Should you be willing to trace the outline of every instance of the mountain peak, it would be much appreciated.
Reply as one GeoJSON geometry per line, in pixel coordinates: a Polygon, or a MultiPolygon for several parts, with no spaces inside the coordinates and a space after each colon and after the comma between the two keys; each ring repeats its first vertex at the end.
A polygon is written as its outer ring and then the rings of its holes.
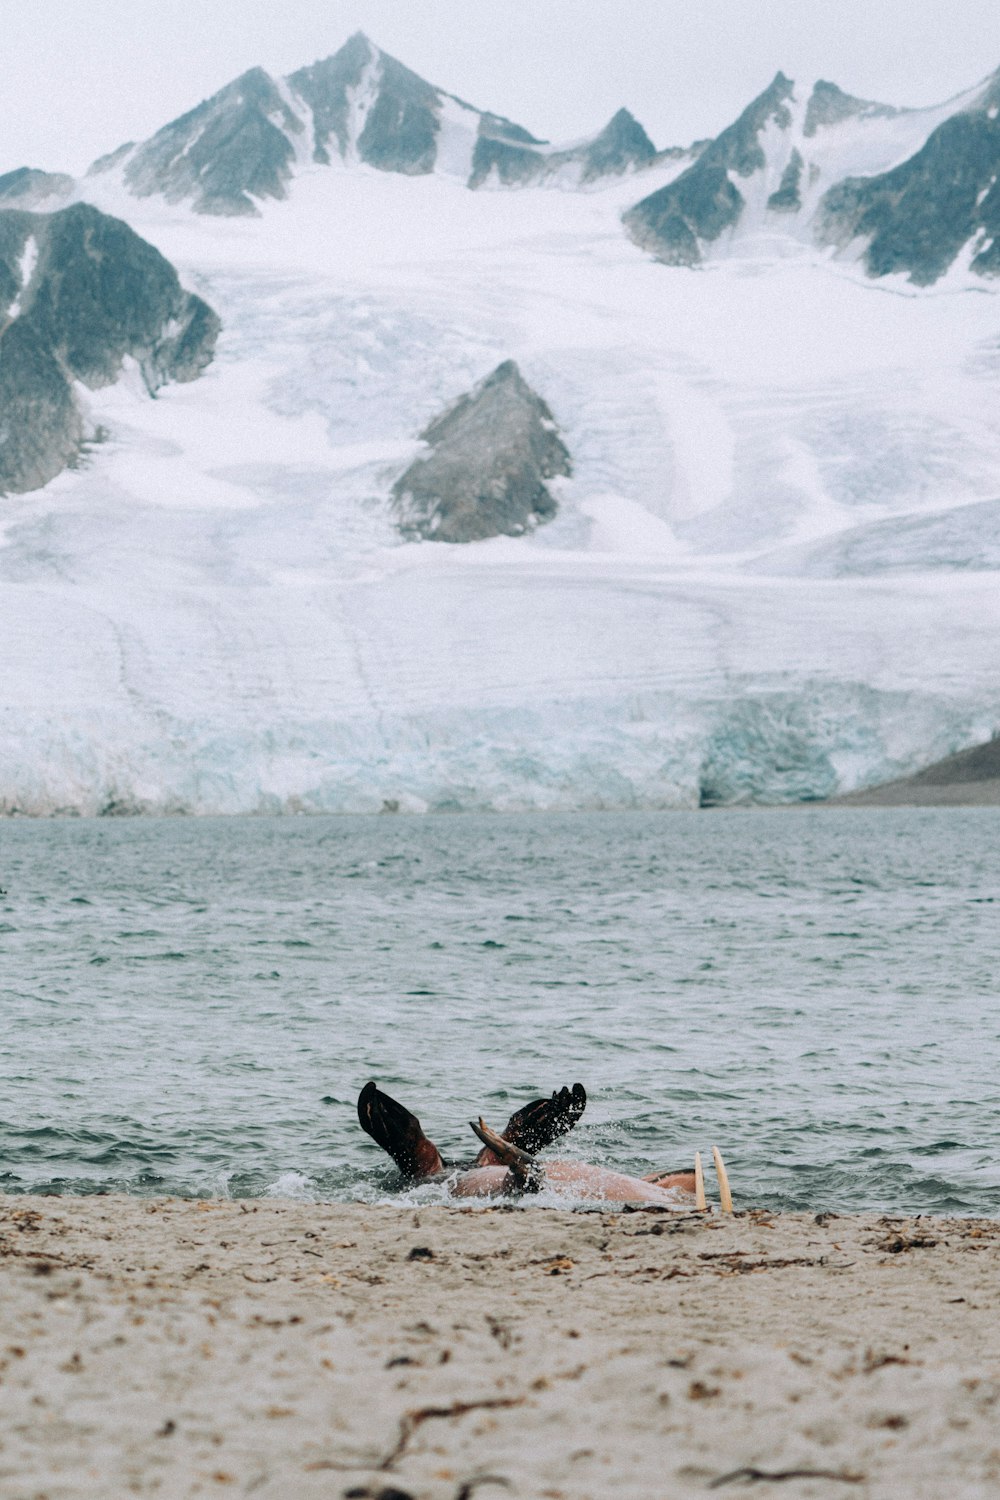
{"type": "Polygon", "coordinates": [[[599,134],[597,139],[612,137],[620,139],[630,135],[637,131],[649,142],[649,138],[641,125],[636,118],[628,109],[623,107],[618,110],[599,134]]]}
{"type": "Polygon", "coordinates": [[[276,81],[261,67],[251,68],[193,109],[161,129],[128,158],[124,172],[125,184],[139,197],[160,193],[171,203],[191,197],[198,212],[221,214],[255,214],[254,198],[283,198],[296,153],[291,139],[303,132],[302,123],[289,106],[276,81]]]}
{"type": "Polygon", "coordinates": [[[331,146],[344,159],[354,150],[360,160],[380,169],[418,175],[433,171],[444,94],[371,42],[363,32],[358,31],[333,56],[296,71],[286,79],[291,89],[311,111],[313,127],[313,160],[326,165],[331,159],[331,146]]]}
{"type": "Polygon", "coordinates": [[[819,129],[834,126],[850,118],[891,117],[901,112],[894,107],[858,98],[844,92],[834,83],[821,79],[816,82],[808,102],[803,132],[806,137],[813,137],[819,129]]]}
{"type": "Polygon", "coordinates": [[[66,174],[48,172],[33,168],[23,167],[10,172],[0,175],[0,203],[3,207],[32,208],[47,200],[68,196],[73,191],[74,180],[66,174]]]}
{"type": "Polygon", "coordinates": [[[586,149],[581,181],[587,182],[612,174],[619,174],[653,160],[657,150],[643,127],[627,109],[621,107],[586,149]]]}
{"type": "Polygon", "coordinates": [[[733,172],[746,179],[765,168],[767,161],[760,137],[768,125],[775,124],[783,132],[793,123],[788,103],[794,96],[794,84],[780,70],[767,88],[700,155],[693,165],[677,178],[630,209],[623,219],[634,240],[666,264],[695,265],[703,258],[699,242],[714,240],[740,220],[746,201],[732,179],[733,172]]]}

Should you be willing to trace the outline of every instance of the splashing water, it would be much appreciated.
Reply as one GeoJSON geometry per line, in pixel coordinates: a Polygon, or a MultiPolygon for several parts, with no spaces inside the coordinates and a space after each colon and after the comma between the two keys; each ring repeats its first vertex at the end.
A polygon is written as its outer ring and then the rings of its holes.
{"type": "MultiPolygon", "coordinates": [[[[580,1078],[591,1096],[583,1122],[555,1151],[633,1172],[690,1167],[695,1149],[723,1146],[739,1202],[773,1206],[996,1213],[1000,1204],[1000,944],[997,810],[811,810],[526,816],[11,822],[0,825],[1,1185],[4,1190],[381,1199],[399,1192],[395,1170],[358,1128],[354,1101],[370,1077],[413,1109],[449,1161],[471,1160],[476,1147],[466,1122],[481,1113],[498,1129],[519,1103],[580,1078]]],[[[444,1189],[427,1184],[400,1201],[437,1202],[444,1189]]]]}

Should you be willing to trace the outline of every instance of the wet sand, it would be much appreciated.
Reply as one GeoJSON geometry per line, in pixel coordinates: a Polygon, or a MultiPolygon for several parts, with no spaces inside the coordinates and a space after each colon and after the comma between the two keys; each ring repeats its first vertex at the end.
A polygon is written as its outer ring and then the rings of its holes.
{"type": "Polygon", "coordinates": [[[992,1221],[750,1213],[721,1217],[656,1211],[568,1213],[531,1208],[449,1209],[255,1202],[0,1197],[0,1495],[5,1500],[249,1494],[263,1500],[383,1496],[385,1500],[628,1496],[638,1500],[707,1495],[953,1500],[1000,1495],[1000,1224],[992,1221]]]}

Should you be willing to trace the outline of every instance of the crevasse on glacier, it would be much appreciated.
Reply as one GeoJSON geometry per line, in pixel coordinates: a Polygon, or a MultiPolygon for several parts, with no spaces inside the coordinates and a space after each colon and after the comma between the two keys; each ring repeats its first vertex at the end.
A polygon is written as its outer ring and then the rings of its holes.
{"type": "MultiPolygon", "coordinates": [[[[5,669],[0,718],[0,804],[7,812],[230,812],[685,806],[811,799],[902,774],[992,732],[1000,720],[996,515],[1000,446],[995,397],[1000,361],[994,297],[965,293],[967,267],[926,293],[902,281],[874,291],[862,270],[797,240],[735,239],[697,273],[657,265],[624,235],[619,216],[639,198],[635,178],[613,178],[591,191],[470,191],[458,180],[301,159],[286,200],[257,205],[261,217],[235,220],[131,195],[113,169],[87,181],[86,193],[154,244],[223,320],[216,361],[197,381],[149,396],[135,370],[107,391],[77,392],[89,429],[106,435],[77,470],[3,504],[0,578],[5,624],[5,669]],[[402,539],[389,504],[393,484],[423,452],[417,436],[445,407],[510,359],[550,409],[572,458],[572,475],[551,481],[559,513],[531,534],[451,546],[402,539]]],[[[677,175],[682,162],[651,163],[642,192],[677,175]]]]}

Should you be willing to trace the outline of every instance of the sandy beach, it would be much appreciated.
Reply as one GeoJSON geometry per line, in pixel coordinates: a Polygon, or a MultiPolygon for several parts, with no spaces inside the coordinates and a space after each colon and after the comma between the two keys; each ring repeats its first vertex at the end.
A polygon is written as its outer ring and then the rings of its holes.
{"type": "Polygon", "coordinates": [[[565,1212],[504,1207],[473,1210],[227,1201],[1,1198],[0,1493],[4,1500],[63,1500],[68,1497],[251,1495],[267,1500],[327,1497],[446,1500],[486,1497],[647,1497],[733,1494],[947,1500],[1000,1495],[1000,1225],[991,1221],[867,1216],[565,1212]]]}

